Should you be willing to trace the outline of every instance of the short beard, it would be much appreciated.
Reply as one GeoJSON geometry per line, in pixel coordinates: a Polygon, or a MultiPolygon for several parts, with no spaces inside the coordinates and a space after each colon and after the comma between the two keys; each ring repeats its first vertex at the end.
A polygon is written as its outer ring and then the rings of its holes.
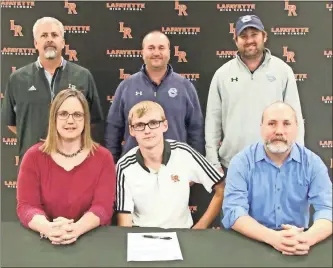
{"type": "Polygon", "coordinates": [[[245,49],[241,51],[240,52],[241,58],[246,59],[254,59],[258,58],[263,54],[264,48],[265,47],[257,47],[255,53],[250,53],[246,52],[246,49],[245,49]]]}
{"type": "Polygon", "coordinates": [[[291,147],[291,145],[286,142],[284,144],[280,145],[275,145],[269,141],[266,141],[265,146],[266,144],[266,148],[272,153],[277,154],[283,154],[287,152],[291,147]]]}
{"type": "Polygon", "coordinates": [[[46,50],[44,55],[46,59],[55,59],[57,55],[57,51],[54,49],[48,49],[47,52],[46,50]]]}

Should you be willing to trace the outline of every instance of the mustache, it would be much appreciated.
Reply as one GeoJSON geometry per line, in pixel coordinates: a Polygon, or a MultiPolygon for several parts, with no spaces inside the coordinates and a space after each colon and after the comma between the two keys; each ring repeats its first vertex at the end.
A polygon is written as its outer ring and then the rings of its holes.
{"type": "Polygon", "coordinates": [[[56,45],[52,42],[48,42],[50,43],[46,43],[44,46],[44,50],[45,49],[49,47],[52,47],[56,49],[56,45]]]}
{"type": "Polygon", "coordinates": [[[287,140],[282,137],[278,137],[271,139],[270,142],[281,141],[285,143],[287,143],[287,140]]]}

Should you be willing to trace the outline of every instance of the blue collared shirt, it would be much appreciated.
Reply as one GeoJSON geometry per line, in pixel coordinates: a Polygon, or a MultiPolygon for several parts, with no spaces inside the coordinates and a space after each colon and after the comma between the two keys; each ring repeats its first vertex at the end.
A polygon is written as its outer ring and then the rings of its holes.
{"type": "Polygon", "coordinates": [[[281,224],[290,224],[300,227],[308,228],[309,222],[309,205],[313,205],[315,212],[312,220],[325,219],[332,221],[332,183],[329,177],[327,168],[319,156],[299,144],[294,144],[290,154],[281,167],[279,167],[270,160],[265,151],[263,143],[256,143],[246,148],[234,157],[231,162],[227,174],[223,205],[223,212],[224,216],[222,222],[225,228],[231,228],[239,217],[247,215],[252,217],[261,224],[272,229],[281,229],[281,224]]]}

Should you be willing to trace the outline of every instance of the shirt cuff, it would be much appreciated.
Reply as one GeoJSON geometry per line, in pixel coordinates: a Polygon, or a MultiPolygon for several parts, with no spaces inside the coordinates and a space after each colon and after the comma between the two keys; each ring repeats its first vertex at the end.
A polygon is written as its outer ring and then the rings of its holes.
{"type": "Polygon", "coordinates": [[[319,219],[326,219],[332,222],[332,210],[324,209],[325,210],[320,210],[315,212],[313,216],[313,221],[315,221],[319,219]]]}
{"type": "Polygon", "coordinates": [[[239,217],[248,215],[248,211],[242,207],[239,206],[232,209],[226,209],[230,211],[228,211],[223,218],[222,222],[223,226],[227,229],[229,229],[234,225],[236,221],[239,217]]]}
{"type": "Polygon", "coordinates": [[[24,213],[22,219],[21,217],[21,222],[25,227],[29,228],[28,223],[32,220],[35,215],[42,215],[46,217],[48,220],[48,218],[43,210],[36,208],[31,208],[24,213]]]}
{"type": "Polygon", "coordinates": [[[106,210],[101,206],[93,206],[86,212],[91,212],[95,215],[100,218],[100,225],[109,225],[111,221],[112,216],[112,212],[111,214],[108,214],[106,210]]]}

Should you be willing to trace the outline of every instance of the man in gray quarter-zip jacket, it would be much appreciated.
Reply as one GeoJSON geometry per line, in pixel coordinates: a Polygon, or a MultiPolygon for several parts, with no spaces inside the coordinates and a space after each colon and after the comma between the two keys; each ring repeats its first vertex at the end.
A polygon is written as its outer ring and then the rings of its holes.
{"type": "Polygon", "coordinates": [[[124,154],[137,145],[135,138],[130,136],[127,117],[130,109],[136,104],[145,100],[150,100],[159,103],[165,111],[169,124],[168,130],[165,134],[165,138],[187,143],[193,148],[204,155],[204,130],[203,117],[197,93],[193,85],[189,80],[174,72],[172,68],[168,63],[170,59],[170,43],[168,37],[160,31],[152,31],[145,36],[142,43],[142,52],[144,63],[141,70],[120,83],[115,93],[114,101],[110,107],[107,119],[107,123],[105,137],[105,145],[111,152],[114,158],[115,162],[124,154]],[[126,143],[122,146],[123,139],[126,143]]]}
{"type": "Polygon", "coordinates": [[[33,145],[37,143],[46,136],[48,128],[48,121],[50,104],[57,93],[63,89],[72,88],[82,91],[88,102],[91,115],[91,123],[97,123],[103,120],[103,115],[96,86],[92,75],[89,70],[71,62],[65,60],[61,55],[63,49],[65,45],[63,24],[55,18],[45,17],[36,21],[33,27],[34,44],[39,54],[37,61],[24,66],[11,74],[8,81],[5,94],[3,110],[5,115],[5,123],[12,132],[17,134],[19,151],[19,159],[21,160],[25,152],[33,145]]]}
{"type": "Polygon", "coordinates": [[[238,49],[236,57],[223,65],[216,71],[211,82],[207,103],[205,127],[206,151],[206,157],[215,166],[219,168],[223,167],[227,168],[233,156],[247,146],[260,140],[260,132],[257,126],[260,125],[262,112],[267,106],[276,101],[284,101],[293,107],[296,112],[299,124],[299,134],[297,139],[297,143],[304,144],[304,124],[301,110],[301,106],[296,82],[292,68],[280,59],[270,54],[272,53],[263,46],[267,39],[267,34],[261,21],[256,15],[246,15],[239,18],[236,24],[234,39],[238,49]]]}

